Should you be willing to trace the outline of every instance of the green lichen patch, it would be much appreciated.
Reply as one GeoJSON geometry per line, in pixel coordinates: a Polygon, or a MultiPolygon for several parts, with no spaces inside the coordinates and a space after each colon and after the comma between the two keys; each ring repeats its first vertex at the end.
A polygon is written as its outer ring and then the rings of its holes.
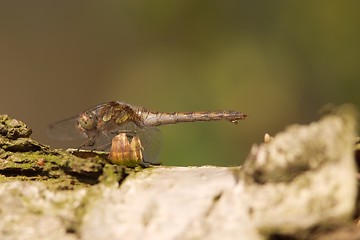
{"type": "Polygon", "coordinates": [[[122,166],[111,164],[106,164],[103,169],[103,174],[99,177],[99,181],[107,185],[111,185],[124,179],[128,174],[129,168],[122,166]]]}
{"type": "Polygon", "coordinates": [[[14,180],[29,181],[41,181],[49,184],[53,188],[68,190],[76,188],[79,186],[87,186],[97,184],[103,181],[107,183],[112,182],[119,182],[128,174],[125,174],[125,167],[117,166],[110,164],[105,160],[99,157],[94,157],[85,159],[74,156],[64,151],[59,150],[52,153],[44,153],[40,151],[36,152],[16,152],[9,155],[5,158],[0,158],[0,181],[10,181],[14,180]]]}
{"type": "Polygon", "coordinates": [[[138,168],[129,168],[122,166],[112,164],[107,158],[108,153],[101,153],[89,151],[87,154],[77,150],[70,152],[62,150],[54,150],[29,138],[31,131],[23,122],[12,118],[7,115],[0,115],[0,182],[5,182],[18,180],[23,181],[37,181],[46,183],[49,188],[53,189],[70,190],[101,183],[108,184],[118,183],[124,179],[130,172],[138,171],[138,168]]]}
{"type": "Polygon", "coordinates": [[[47,151],[51,150],[47,146],[40,144],[37,142],[31,139],[27,138],[18,138],[15,140],[9,139],[5,137],[0,136],[0,146],[2,150],[13,152],[20,152],[37,151],[42,150],[47,151]]]}

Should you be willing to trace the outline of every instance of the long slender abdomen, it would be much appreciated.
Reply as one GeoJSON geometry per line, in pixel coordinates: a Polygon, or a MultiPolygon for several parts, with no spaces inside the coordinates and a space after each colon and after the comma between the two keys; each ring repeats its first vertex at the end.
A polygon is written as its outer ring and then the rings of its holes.
{"type": "Polygon", "coordinates": [[[207,121],[211,121],[226,120],[235,123],[239,120],[244,119],[248,116],[244,113],[233,111],[213,111],[191,112],[155,112],[144,110],[146,111],[139,112],[143,118],[146,125],[155,126],[163,125],[168,124],[173,124],[181,122],[188,122],[207,121]]]}

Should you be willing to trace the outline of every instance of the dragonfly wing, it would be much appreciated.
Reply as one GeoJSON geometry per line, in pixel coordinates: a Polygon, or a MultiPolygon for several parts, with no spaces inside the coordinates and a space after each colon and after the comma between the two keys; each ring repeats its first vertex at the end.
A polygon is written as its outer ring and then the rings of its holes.
{"type": "Polygon", "coordinates": [[[73,140],[84,139],[88,137],[82,132],[78,126],[77,120],[78,116],[74,116],[74,117],[69,118],[49,125],[47,129],[48,136],[53,139],[71,141],[69,140],[73,140]]]}
{"type": "Polygon", "coordinates": [[[144,155],[144,162],[147,163],[156,164],[160,164],[159,157],[162,144],[162,137],[161,133],[159,129],[154,127],[146,127],[145,131],[140,131],[139,137],[140,137],[141,142],[144,149],[143,151],[144,155]]]}

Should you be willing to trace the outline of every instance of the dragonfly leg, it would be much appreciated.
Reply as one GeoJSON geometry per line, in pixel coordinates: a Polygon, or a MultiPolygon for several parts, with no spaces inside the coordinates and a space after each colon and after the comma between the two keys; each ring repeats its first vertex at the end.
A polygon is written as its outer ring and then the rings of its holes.
{"type": "Polygon", "coordinates": [[[82,148],[86,146],[90,146],[90,147],[94,145],[95,144],[96,136],[95,134],[94,136],[93,136],[87,140],[80,146],[79,145],[78,151],[82,148]]]}
{"type": "Polygon", "coordinates": [[[125,133],[128,138],[131,138],[135,136],[137,134],[134,131],[130,130],[123,130],[119,131],[114,131],[107,133],[108,132],[103,132],[103,135],[108,139],[108,143],[101,145],[95,148],[94,150],[100,151],[104,151],[110,148],[111,144],[112,144],[112,140],[113,136],[111,135],[117,135],[121,133],[125,133]]]}
{"type": "Polygon", "coordinates": [[[147,160],[143,159],[140,164],[142,167],[156,166],[160,166],[162,164],[160,163],[156,163],[149,161],[145,161],[147,160]]]}
{"type": "Polygon", "coordinates": [[[96,150],[100,151],[104,151],[110,147],[112,139],[106,132],[103,132],[103,135],[108,139],[107,143],[106,143],[95,148],[96,150]]]}

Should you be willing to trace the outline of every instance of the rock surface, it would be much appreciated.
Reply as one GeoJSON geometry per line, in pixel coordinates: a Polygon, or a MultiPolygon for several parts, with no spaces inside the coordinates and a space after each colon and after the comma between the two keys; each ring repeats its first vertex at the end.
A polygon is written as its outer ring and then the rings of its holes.
{"type": "MultiPolygon", "coordinates": [[[[58,150],[53,150],[32,140],[25,134],[9,138],[6,131],[0,131],[0,239],[270,239],[282,236],[290,236],[294,239],[306,238],[311,235],[314,228],[334,224],[338,227],[350,222],[355,210],[357,187],[356,170],[354,158],[354,147],[356,132],[356,111],[349,106],[344,106],[331,111],[319,121],[306,126],[294,125],[265,143],[253,146],[247,159],[242,167],[155,167],[144,169],[130,169],[112,164],[106,160],[98,157],[83,159],[58,150]],[[15,146],[19,140],[22,148],[8,146],[15,146]]],[[[352,236],[356,236],[359,232],[351,228],[352,236]]],[[[319,233],[316,238],[321,239],[319,233]]]]}

